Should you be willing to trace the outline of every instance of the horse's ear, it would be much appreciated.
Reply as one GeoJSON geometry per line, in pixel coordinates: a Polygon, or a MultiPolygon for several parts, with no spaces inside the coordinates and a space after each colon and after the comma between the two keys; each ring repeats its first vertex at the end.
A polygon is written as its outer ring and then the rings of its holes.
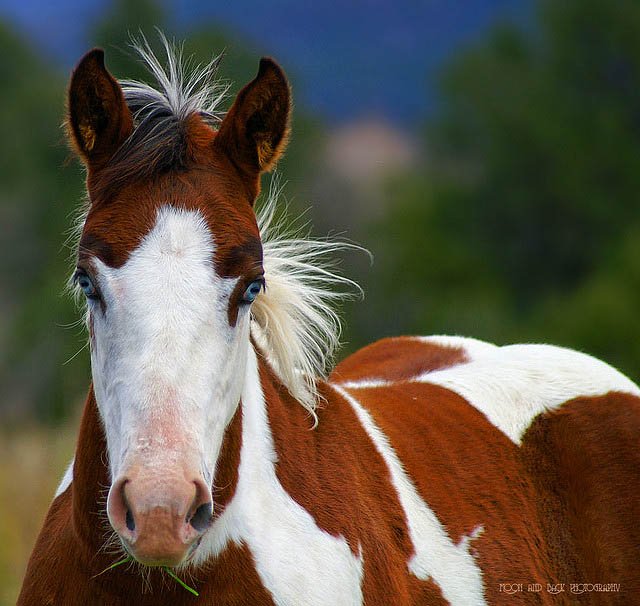
{"type": "Polygon", "coordinates": [[[68,95],[68,115],[67,119],[70,138],[82,159],[88,164],[98,166],[106,162],[130,134],[134,128],[131,113],[126,104],[120,85],[105,67],[103,49],[94,49],[85,55],[72,74],[68,95]]]}
{"type": "Polygon", "coordinates": [[[261,58],[258,75],[241,90],[222,123],[214,144],[230,157],[247,172],[259,174],[272,168],[285,150],[288,138],[291,107],[291,100],[289,84],[281,68],[271,58],[261,58]]]}

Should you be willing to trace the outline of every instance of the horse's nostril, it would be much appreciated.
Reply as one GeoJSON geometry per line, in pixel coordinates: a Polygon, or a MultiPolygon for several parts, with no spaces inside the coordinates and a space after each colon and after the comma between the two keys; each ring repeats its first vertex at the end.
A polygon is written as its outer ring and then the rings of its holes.
{"type": "Polygon", "coordinates": [[[207,503],[200,505],[196,510],[194,514],[189,521],[192,527],[199,532],[203,532],[211,524],[212,518],[212,502],[207,502],[207,503]]]}
{"type": "Polygon", "coordinates": [[[130,509],[127,509],[126,514],[126,525],[129,531],[133,532],[135,529],[135,522],[132,514],[130,509]]]}

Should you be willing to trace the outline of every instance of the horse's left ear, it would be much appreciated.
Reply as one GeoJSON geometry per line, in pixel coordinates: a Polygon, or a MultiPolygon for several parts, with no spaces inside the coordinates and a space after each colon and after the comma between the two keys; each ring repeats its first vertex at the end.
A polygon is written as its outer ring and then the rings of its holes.
{"type": "Polygon", "coordinates": [[[133,130],[133,119],[125,101],[121,87],[114,77],[109,73],[104,64],[104,52],[100,49],[94,49],[85,55],[72,74],[68,95],[68,126],[70,138],[82,159],[91,167],[98,167],[107,162],[133,130]]]}
{"type": "Polygon", "coordinates": [[[223,121],[215,139],[215,145],[230,157],[244,170],[257,175],[272,168],[285,150],[289,133],[289,125],[291,109],[291,100],[289,84],[281,68],[271,58],[262,58],[256,78],[242,89],[223,121]]]}

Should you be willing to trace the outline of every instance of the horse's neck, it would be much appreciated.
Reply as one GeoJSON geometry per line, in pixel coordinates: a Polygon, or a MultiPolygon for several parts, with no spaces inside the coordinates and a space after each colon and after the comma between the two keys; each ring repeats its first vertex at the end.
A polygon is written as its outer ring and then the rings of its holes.
{"type": "Polygon", "coordinates": [[[246,378],[239,409],[226,433],[215,485],[220,486],[221,472],[230,477],[232,467],[235,472],[234,478],[237,483],[240,476],[251,478],[250,483],[254,486],[273,481],[274,466],[278,458],[284,455],[282,445],[309,439],[312,433],[313,420],[308,412],[294,399],[258,350],[250,352],[247,367],[246,378]]]}
{"type": "Polygon", "coordinates": [[[106,512],[106,501],[110,480],[106,442],[92,385],[90,387],[82,417],[75,456],[72,487],[73,519],[75,530],[80,539],[94,548],[101,548],[104,543],[104,528],[107,523],[106,512]]]}
{"type": "Polygon", "coordinates": [[[226,433],[214,484],[214,502],[217,513],[216,520],[203,539],[195,557],[197,563],[202,564],[221,554],[230,543],[248,543],[250,548],[255,547],[247,537],[249,529],[267,525],[273,528],[280,523],[291,522],[290,527],[296,527],[296,518],[301,513],[287,510],[295,507],[281,476],[282,469],[286,469],[288,474],[299,472],[304,465],[304,461],[291,456],[283,444],[304,441],[310,445],[313,440],[311,428],[313,423],[309,413],[295,401],[259,352],[255,353],[252,348],[248,357],[245,383],[239,408],[226,433]],[[290,507],[275,513],[273,508],[276,503],[289,503],[290,507]]]}

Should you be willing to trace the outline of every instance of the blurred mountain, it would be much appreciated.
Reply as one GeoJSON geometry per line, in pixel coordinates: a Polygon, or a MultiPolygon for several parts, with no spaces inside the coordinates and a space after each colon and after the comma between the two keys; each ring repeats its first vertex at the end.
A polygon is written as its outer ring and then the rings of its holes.
{"type": "Polygon", "coordinates": [[[371,117],[349,123],[329,132],[326,151],[326,160],[332,172],[337,175],[359,184],[369,185],[372,181],[381,180],[393,173],[409,169],[414,163],[417,152],[417,142],[385,121],[371,117]]]}
{"type": "Polygon", "coordinates": [[[405,174],[417,168],[423,156],[422,142],[379,116],[367,116],[332,128],[325,133],[324,142],[315,166],[312,199],[313,223],[319,233],[343,231],[356,241],[366,238],[366,227],[371,220],[382,218],[393,200],[383,188],[389,179],[405,174]]]}
{"type": "MultiPolygon", "coordinates": [[[[506,20],[528,23],[531,16],[531,0],[468,0],[463,3],[409,0],[358,0],[346,3],[333,0],[320,3],[301,3],[294,0],[227,2],[165,0],[162,4],[180,37],[188,37],[192,30],[207,24],[226,29],[233,41],[234,33],[254,42],[256,52],[270,54],[278,58],[289,70],[298,74],[297,98],[311,110],[332,121],[350,120],[362,114],[378,113],[407,128],[431,113],[437,103],[433,77],[443,60],[481,36],[495,21],[506,20]]],[[[0,6],[0,16],[8,19],[31,38],[38,47],[69,68],[94,41],[90,35],[93,26],[113,4],[105,0],[59,0],[53,3],[42,0],[4,0],[0,6]]]]}

